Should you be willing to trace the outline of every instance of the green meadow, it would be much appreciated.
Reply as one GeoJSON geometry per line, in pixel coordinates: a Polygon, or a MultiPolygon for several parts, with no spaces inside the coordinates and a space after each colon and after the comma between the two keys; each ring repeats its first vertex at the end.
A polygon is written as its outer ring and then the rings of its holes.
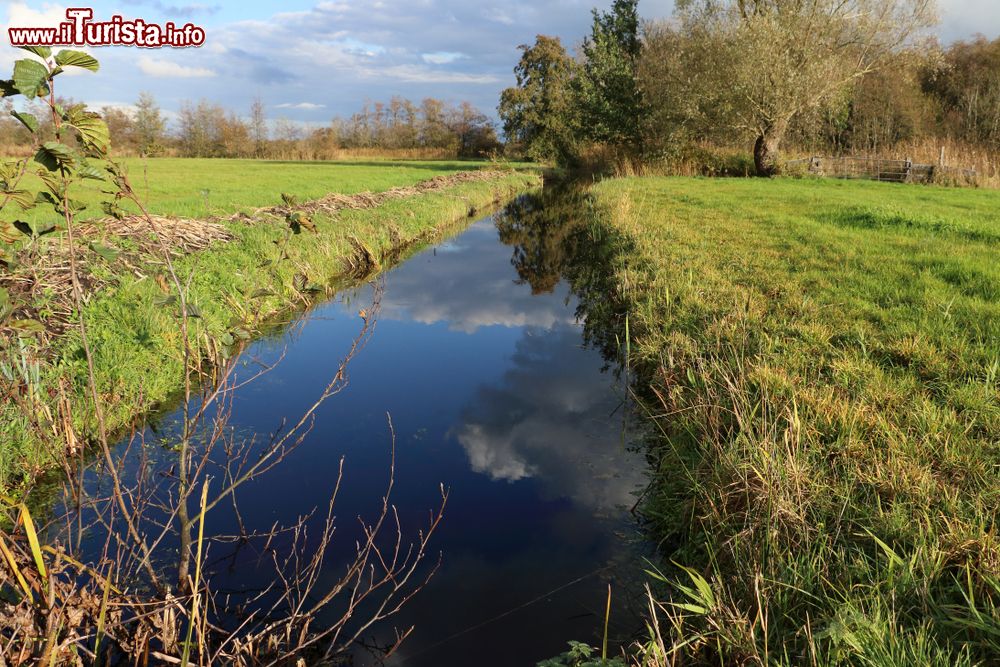
{"type": "MultiPolygon", "coordinates": [[[[198,218],[236,213],[247,209],[275,205],[281,202],[280,193],[290,194],[302,201],[316,199],[330,193],[353,194],[366,191],[376,192],[414,184],[430,178],[489,166],[489,162],[481,160],[397,160],[381,159],[326,161],[289,161],[195,158],[123,158],[122,162],[127,169],[134,188],[152,212],[159,215],[198,218]]],[[[108,197],[101,193],[101,183],[86,180],[73,195],[89,207],[81,213],[81,219],[103,216],[100,203],[108,197]]],[[[40,183],[29,177],[28,186],[36,190],[40,183]]],[[[42,214],[42,208],[26,214],[31,218],[42,214]]]]}
{"type": "Polygon", "coordinates": [[[1000,654],[1000,548],[997,532],[1000,503],[1000,193],[990,191],[827,180],[646,178],[607,179],[593,189],[601,222],[592,232],[612,249],[618,315],[604,323],[606,342],[628,339],[627,360],[656,430],[651,446],[654,481],[645,503],[664,551],[681,568],[663,573],[672,600],[659,619],[664,632],[677,634],[675,649],[711,664],[808,664],[925,665],[986,664],[1000,654]]]}

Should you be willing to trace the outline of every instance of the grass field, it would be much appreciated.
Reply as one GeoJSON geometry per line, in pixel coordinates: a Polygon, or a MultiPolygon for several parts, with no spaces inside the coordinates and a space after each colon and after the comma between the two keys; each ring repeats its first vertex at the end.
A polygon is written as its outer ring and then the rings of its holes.
{"type": "MultiPolygon", "coordinates": [[[[123,162],[126,166],[135,189],[154,214],[201,218],[280,203],[280,192],[295,195],[300,201],[318,198],[331,192],[350,194],[366,191],[383,191],[393,187],[406,186],[440,175],[480,168],[490,164],[485,161],[354,160],[320,162],[169,158],[124,158],[123,162]]],[[[89,205],[80,218],[103,216],[100,204],[105,198],[98,183],[88,182],[73,196],[89,205]]],[[[35,217],[46,213],[39,209],[20,216],[35,217]]],[[[28,178],[28,186],[37,189],[37,181],[28,178]]]]}
{"type": "MultiPolygon", "coordinates": [[[[389,261],[397,251],[426,239],[443,227],[541,182],[536,172],[508,171],[484,173],[480,180],[459,180],[440,188],[387,200],[372,208],[308,211],[314,229],[293,233],[281,213],[219,222],[231,238],[174,259],[195,313],[190,320],[189,338],[194,359],[213,359],[263,330],[274,315],[309,304],[334,288],[330,281],[351,271],[350,260],[361,261],[367,270],[389,261]]],[[[85,244],[77,250],[85,284],[104,286],[90,291],[82,313],[92,347],[97,384],[109,431],[120,429],[137,417],[169,400],[182,385],[185,371],[175,291],[166,277],[162,259],[130,238],[110,235],[101,241],[119,254],[109,260],[85,244]]],[[[0,329],[0,390],[13,399],[0,403],[0,491],[31,482],[40,471],[50,468],[69,439],[64,417],[69,414],[75,438],[85,442],[97,433],[95,411],[89,399],[87,366],[75,317],[65,332],[51,331],[37,339],[18,337],[0,329]],[[60,407],[59,393],[69,401],[60,407]]],[[[152,213],[202,216],[188,193],[207,183],[231,198],[212,213],[233,213],[245,207],[279,203],[281,191],[298,195],[301,201],[334,192],[378,191],[480,166],[462,162],[428,163],[283,164],[206,160],[149,161],[163,171],[150,172],[152,213]]],[[[46,323],[58,309],[52,290],[43,286],[32,291],[31,316],[46,323]]],[[[18,268],[19,276],[31,278],[37,270],[27,260],[18,268]]],[[[60,242],[62,231],[40,240],[41,244],[60,242]]]]}
{"type": "Polygon", "coordinates": [[[659,429],[652,451],[660,469],[646,504],[670,557],[693,570],[668,573],[688,589],[673,588],[675,624],[661,617],[662,630],[687,643],[681,651],[711,664],[817,664],[921,665],[990,664],[1000,657],[1000,328],[1000,194],[995,192],[824,180],[632,178],[603,182],[594,188],[609,244],[615,248],[618,294],[628,322],[612,321],[609,336],[630,334],[629,358],[659,429]]]}

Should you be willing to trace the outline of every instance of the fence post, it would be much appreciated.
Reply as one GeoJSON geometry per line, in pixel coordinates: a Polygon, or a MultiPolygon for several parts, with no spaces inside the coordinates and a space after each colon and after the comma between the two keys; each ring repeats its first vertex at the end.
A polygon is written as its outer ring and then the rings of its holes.
{"type": "Polygon", "coordinates": [[[906,157],[904,164],[904,182],[908,183],[912,181],[911,173],[913,164],[911,157],[906,157]]]}

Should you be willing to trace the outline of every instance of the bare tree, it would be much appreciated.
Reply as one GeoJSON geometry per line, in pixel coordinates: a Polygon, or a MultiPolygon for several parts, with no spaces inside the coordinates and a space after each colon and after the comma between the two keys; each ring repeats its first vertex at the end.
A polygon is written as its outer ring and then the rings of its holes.
{"type": "Polygon", "coordinates": [[[160,147],[166,125],[156,102],[151,93],[143,92],[136,103],[136,111],[133,125],[135,141],[140,152],[145,155],[158,152],[160,147]]]}
{"type": "Polygon", "coordinates": [[[268,131],[264,104],[259,96],[253,100],[250,109],[250,118],[249,125],[251,138],[253,142],[254,157],[259,159],[264,157],[268,138],[268,131]]]}

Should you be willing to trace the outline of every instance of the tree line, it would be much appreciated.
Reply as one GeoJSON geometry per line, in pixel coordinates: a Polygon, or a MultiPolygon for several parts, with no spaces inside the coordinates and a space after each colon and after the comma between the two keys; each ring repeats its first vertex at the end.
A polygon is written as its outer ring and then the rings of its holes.
{"type": "MultiPolygon", "coordinates": [[[[122,155],[292,159],[321,159],[335,157],[338,151],[407,152],[436,156],[485,157],[502,149],[493,122],[469,102],[454,104],[435,98],[426,98],[418,104],[397,95],[388,102],[365,103],[360,111],[346,118],[336,117],[326,126],[310,128],[285,119],[269,120],[262,100],[255,98],[245,117],[207,100],[183,102],[172,127],[153,96],[143,92],[131,108],[105,107],[100,111],[109,128],[115,152],[122,155]]],[[[8,100],[0,121],[0,133],[10,150],[31,144],[25,128],[9,113],[13,108],[8,100]]]]}
{"type": "Polygon", "coordinates": [[[555,37],[539,35],[534,44],[521,46],[521,57],[515,68],[516,85],[502,92],[498,111],[511,149],[537,159],[573,165],[595,155],[648,162],[681,160],[694,146],[743,147],[757,173],[765,176],[781,170],[783,149],[789,147],[818,152],[883,154],[920,142],[959,142],[973,152],[1000,154],[1000,41],[980,37],[943,46],[928,33],[937,20],[933,0],[677,0],[673,18],[643,22],[638,16],[638,0],[615,0],[608,12],[594,11],[591,33],[573,54],[555,37]]]}

